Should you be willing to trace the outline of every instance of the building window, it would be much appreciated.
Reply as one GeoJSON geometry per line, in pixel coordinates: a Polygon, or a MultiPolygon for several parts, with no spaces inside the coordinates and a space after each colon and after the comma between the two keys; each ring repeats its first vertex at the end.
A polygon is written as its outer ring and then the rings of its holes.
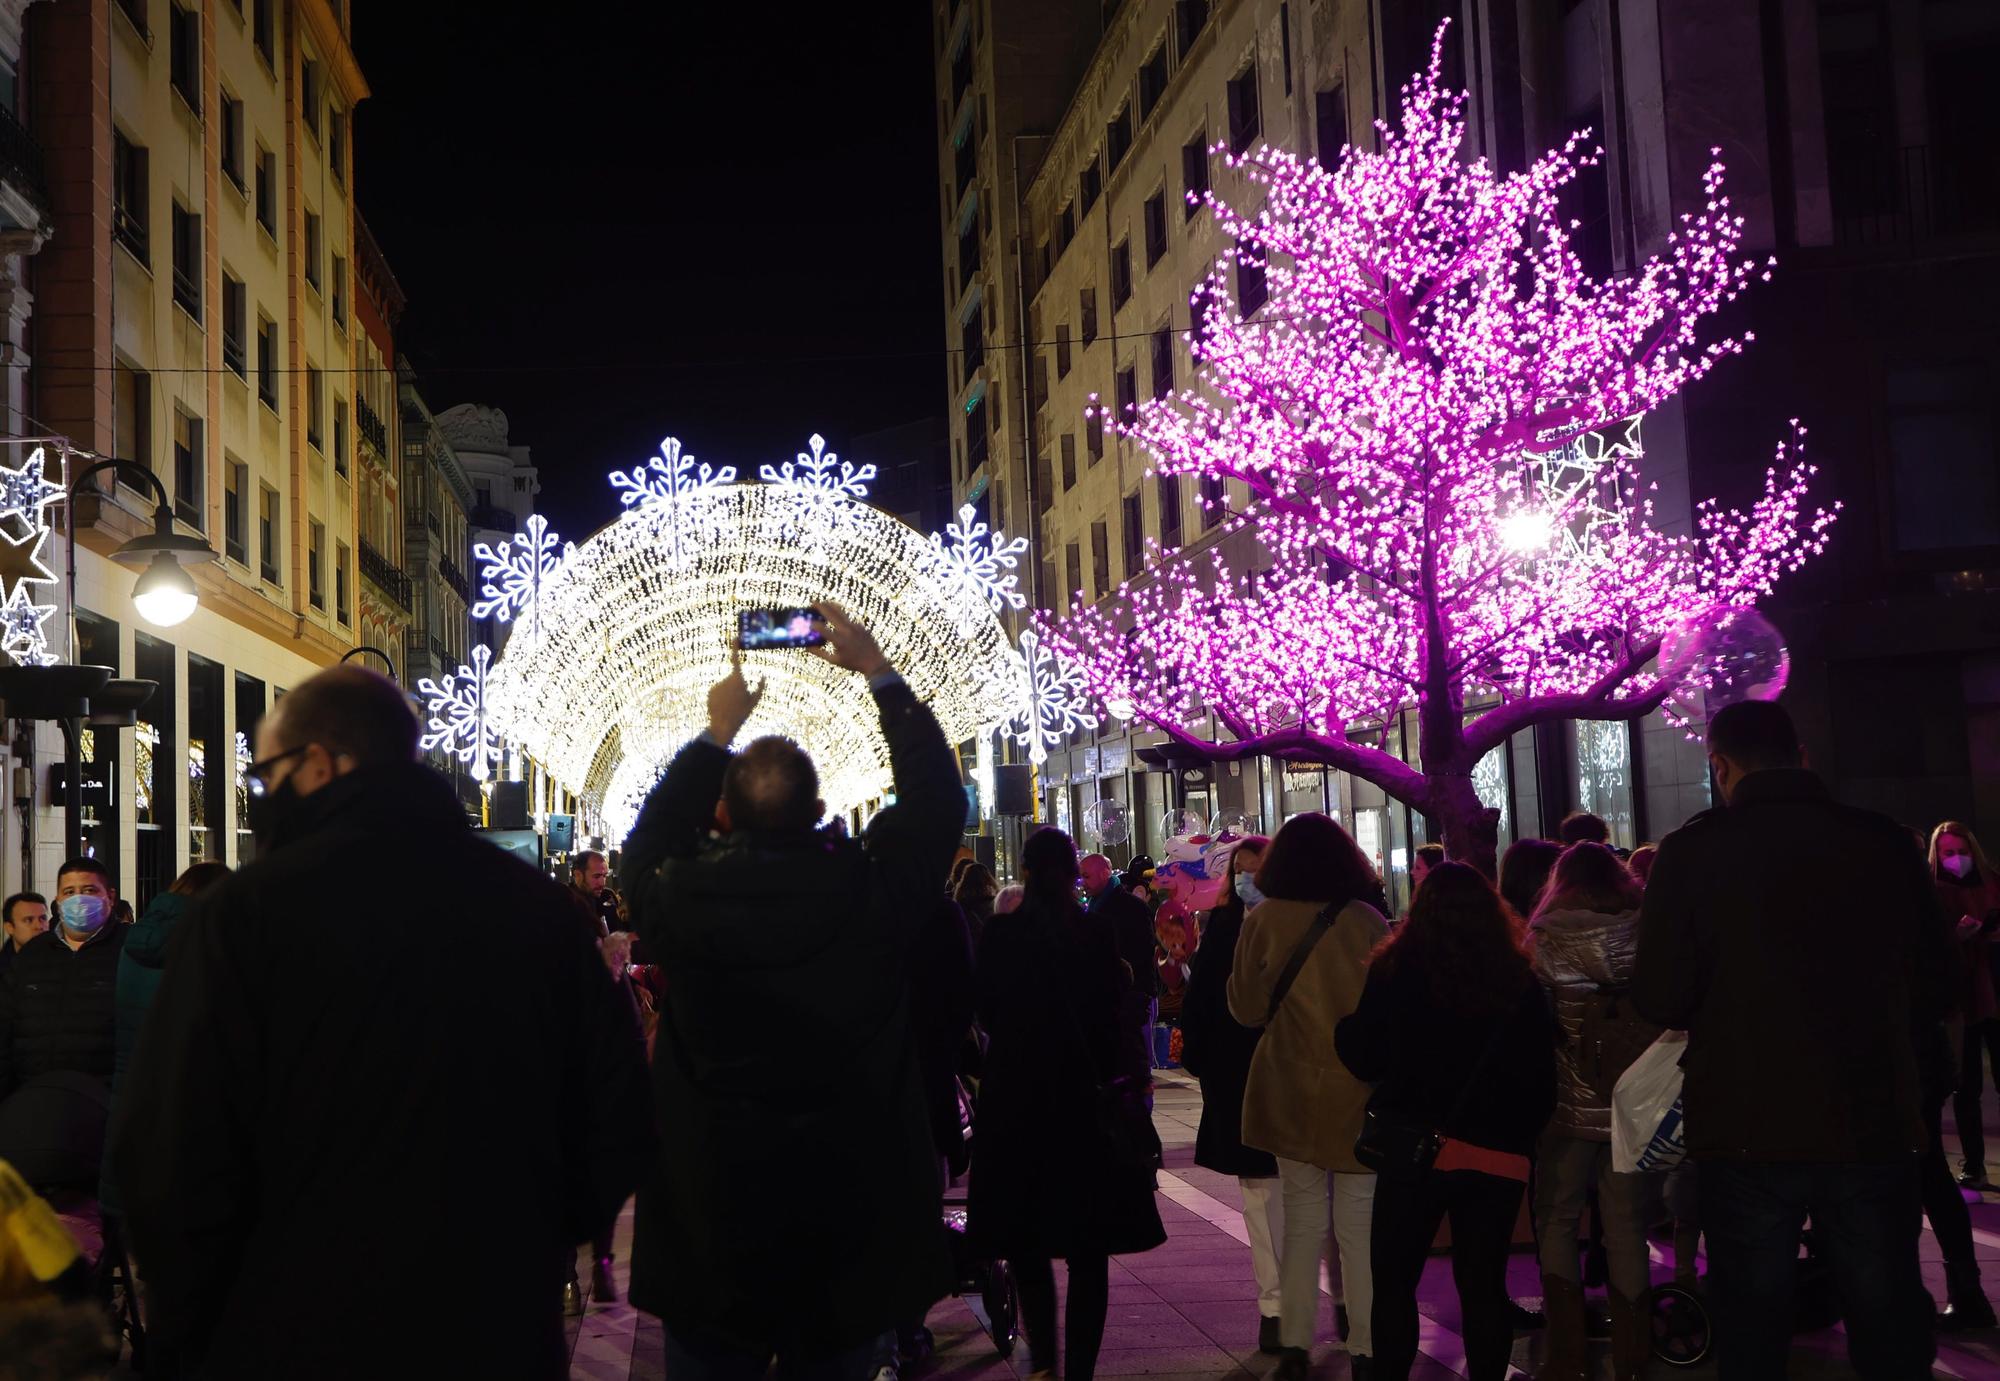
{"type": "Polygon", "coordinates": [[[176,409],[174,448],[174,510],[177,517],[198,529],[205,528],[205,497],[203,481],[203,421],[176,409]]]}
{"type": "Polygon", "coordinates": [[[118,239],[143,264],[149,263],[149,198],[148,153],[144,147],[134,144],[121,133],[114,131],[114,231],[118,239]]]}
{"type": "Polygon", "coordinates": [[[1062,472],[1062,487],[1065,492],[1073,488],[1076,482],[1077,473],[1075,433],[1064,433],[1060,439],[1060,452],[1062,472]]]}
{"type": "Polygon", "coordinates": [[[202,247],[201,217],[187,211],[176,202],[172,209],[173,257],[173,294],[175,302],[199,323],[202,313],[201,290],[202,247]]]}
{"type": "Polygon", "coordinates": [[[334,468],[337,475],[346,476],[349,472],[348,449],[348,406],[345,400],[335,399],[333,405],[333,426],[332,431],[334,468]]]}
{"type": "Polygon", "coordinates": [[[1131,113],[1129,106],[1120,109],[1107,126],[1106,148],[1109,171],[1115,172],[1130,149],[1133,136],[1131,113]]]}
{"type": "Polygon", "coordinates": [[[278,368],[277,349],[277,328],[271,319],[260,314],[258,328],[257,384],[260,401],[275,411],[278,404],[276,377],[278,368]]]}
{"type": "Polygon", "coordinates": [[[118,458],[130,460],[148,469],[152,469],[150,375],[114,361],[114,447],[118,458]]]}
{"type": "Polygon", "coordinates": [[[1230,147],[1233,153],[1241,156],[1261,133],[1261,118],[1257,80],[1257,62],[1254,54],[1242,71],[1228,83],[1227,96],[1230,147]]]}
{"type": "Polygon", "coordinates": [[[1336,85],[1330,89],[1316,92],[1315,101],[1316,161],[1327,171],[1336,171],[1344,148],[1348,141],[1348,121],[1344,86],[1336,85]]]}
{"type": "Polygon", "coordinates": [[[200,11],[173,4],[169,8],[170,84],[197,116],[201,113],[200,11]]]}
{"type": "Polygon", "coordinates": [[[308,570],[308,592],[309,602],[312,607],[324,611],[325,606],[323,565],[325,533],[323,524],[314,519],[309,525],[308,570]]]}
{"type": "Polygon", "coordinates": [[[1056,375],[1059,380],[1067,376],[1071,368],[1071,345],[1070,330],[1067,323],[1059,323],[1056,328],[1056,375]]]}
{"type": "Polygon", "coordinates": [[[1083,593],[1080,548],[1078,543],[1072,542],[1065,545],[1065,568],[1068,582],[1066,594],[1071,599],[1081,599],[1083,593]]]}
{"type": "Polygon", "coordinates": [[[321,133],[322,81],[320,64],[308,56],[303,60],[300,92],[301,118],[304,126],[318,143],[321,133]]]}
{"type": "Polygon", "coordinates": [[[226,93],[221,96],[220,109],[221,168],[240,194],[247,190],[244,162],[244,103],[226,93]]]}
{"type": "Polygon", "coordinates": [[[1135,578],[1141,571],[1144,548],[1142,501],[1140,493],[1135,491],[1121,500],[1121,543],[1126,579],[1135,578]]]}
{"type": "Polygon", "coordinates": [[[1140,117],[1142,121],[1149,116],[1163,95],[1168,81],[1166,44],[1162,43],[1140,71],[1138,84],[1140,117]]]}
{"type": "Polygon", "coordinates": [[[323,450],[322,418],[324,395],[324,377],[319,367],[307,364],[307,402],[306,433],[308,442],[316,449],[323,450]]]}
{"type": "Polygon", "coordinates": [[[1241,317],[1248,318],[1261,308],[1268,296],[1266,267],[1254,248],[1246,246],[1239,248],[1235,266],[1235,285],[1238,310],[1241,317]]]}
{"type": "Polygon", "coordinates": [[[337,184],[344,185],[345,123],[345,114],[336,108],[329,111],[327,130],[327,156],[332,177],[337,184]]]}
{"type": "Polygon", "coordinates": [[[1205,206],[1209,183],[1209,160],[1205,130],[1199,132],[1182,148],[1182,166],[1184,189],[1184,219],[1191,219],[1205,206]]]}
{"type": "Polygon", "coordinates": [[[1091,527],[1091,550],[1093,589],[1093,598],[1101,598],[1109,592],[1111,583],[1108,532],[1107,523],[1096,520],[1091,527]]]}
{"type": "Polygon", "coordinates": [[[1101,193],[1102,173],[1098,158],[1094,155],[1079,174],[1079,193],[1077,204],[1079,217],[1087,216],[1101,193]]]}
{"type": "Polygon", "coordinates": [[[240,563],[247,564],[247,501],[248,473],[246,464],[225,458],[225,555],[240,563]]]}
{"type": "Polygon", "coordinates": [[[1132,275],[1129,239],[1119,241],[1113,248],[1110,267],[1114,310],[1125,305],[1132,295],[1132,275]]]}
{"type": "Polygon", "coordinates": [[[1208,278],[1204,277],[1196,285],[1189,298],[1191,311],[1190,344],[1191,357],[1199,361],[1201,347],[1205,346],[1211,337],[1212,331],[1209,315],[1214,299],[1214,290],[1208,278]]]}
{"type": "Polygon", "coordinates": [[[259,569],[262,581],[282,585],[282,580],[278,558],[278,537],[280,521],[279,496],[275,489],[268,485],[260,487],[259,569]]]}
{"type": "Polygon", "coordinates": [[[1226,511],[1226,488],[1222,478],[1211,473],[1205,473],[1199,479],[1198,492],[1204,516],[1204,527],[1212,526],[1221,521],[1226,511]]]}
{"type": "Polygon", "coordinates": [[[1283,80],[1283,94],[1288,97],[1293,94],[1293,82],[1292,67],[1293,57],[1289,7],[1289,2],[1280,4],[1281,59],[1283,80]]]}
{"type": "Polygon", "coordinates": [[[1170,550],[1179,547],[1182,542],[1182,519],[1181,480],[1179,475],[1159,475],[1160,539],[1163,547],[1170,550]]]}
{"type": "Polygon", "coordinates": [[[1060,255],[1074,238],[1075,216],[1073,205],[1065,205],[1059,217],[1056,241],[1056,255],[1060,255]]]}
{"type": "Polygon", "coordinates": [[[117,7],[130,22],[140,37],[150,43],[151,33],[147,20],[147,0],[117,0],[117,7]]]}
{"type": "Polygon", "coordinates": [[[344,543],[337,543],[335,569],[335,612],[338,622],[344,625],[351,623],[349,592],[350,548],[344,543]]]}
{"type": "Polygon", "coordinates": [[[322,220],[318,214],[309,210],[305,214],[304,252],[305,256],[304,274],[306,281],[316,292],[321,290],[323,281],[321,268],[322,246],[322,220]]]}
{"type": "Polygon", "coordinates": [[[1121,424],[1129,426],[1136,422],[1137,392],[1135,366],[1117,371],[1115,378],[1115,389],[1117,417],[1121,424]]]}
{"type": "Polygon", "coordinates": [[[1091,409],[1086,418],[1086,449],[1093,465],[1102,459],[1104,452],[1103,412],[1101,407],[1091,409]]]}
{"type": "Polygon", "coordinates": [[[1150,338],[1152,396],[1156,398],[1164,397],[1171,393],[1174,387],[1173,334],[1170,323],[1157,329],[1150,338]]]}
{"type": "Polygon", "coordinates": [[[1090,287],[1079,290],[1081,340],[1083,345],[1088,346],[1097,338],[1098,327],[1095,289],[1090,287]]]}
{"type": "Polygon", "coordinates": [[[273,11],[275,0],[253,0],[253,26],[254,44],[269,69],[275,70],[274,22],[273,11]]]}
{"type": "Polygon", "coordinates": [[[2000,549],[2000,460],[1993,437],[1991,373],[1979,364],[1961,362],[1942,365],[1905,365],[1891,369],[1886,382],[1886,418],[1890,445],[1895,547],[1903,552],[1933,554],[1943,562],[1954,553],[1968,553],[1968,562],[2000,549]]]}
{"type": "Polygon", "coordinates": [[[342,256],[336,255],[331,258],[331,306],[333,318],[336,324],[345,326],[347,321],[346,300],[347,262],[342,256]]]}
{"type": "Polygon", "coordinates": [[[258,151],[255,192],[255,212],[258,225],[275,240],[276,220],[276,161],[273,153],[260,147],[258,151]]]}
{"type": "Polygon", "coordinates": [[[1143,215],[1146,256],[1146,266],[1149,271],[1167,251],[1167,219],[1164,202],[1165,194],[1163,189],[1145,202],[1143,215]]]}
{"type": "Polygon", "coordinates": [[[1179,51],[1184,58],[1208,21],[1210,7],[1209,0],[1176,0],[1176,25],[1179,51]]]}
{"type": "Polygon", "coordinates": [[[244,283],[232,276],[225,270],[222,279],[222,350],[224,364],[241,378],[246,376],[247,312],[247,291],[244,283]]]}

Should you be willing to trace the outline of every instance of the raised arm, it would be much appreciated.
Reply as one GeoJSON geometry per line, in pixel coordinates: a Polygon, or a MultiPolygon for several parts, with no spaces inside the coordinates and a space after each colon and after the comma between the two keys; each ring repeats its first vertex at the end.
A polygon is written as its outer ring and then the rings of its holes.
{"type": "Polygon", "coordinates": [[[644,804],[626,841],[621,862],[620,889],[638,905],[646,894],[649,876],[665,859],[694,851],[714,817],[724,774],[732,757],[728,747],[754,710],[763,692],[763,682],[751,689],[743,675],[740,650],[733,650],[731,671],[710,690],[708,698],[709,728],[679,751],[644,804]]]}

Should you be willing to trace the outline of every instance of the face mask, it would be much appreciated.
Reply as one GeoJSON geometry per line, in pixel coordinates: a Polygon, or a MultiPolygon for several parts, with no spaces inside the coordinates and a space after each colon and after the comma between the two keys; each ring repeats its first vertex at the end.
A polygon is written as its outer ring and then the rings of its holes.
{"type": "Polygon", "coordinates": [[[259,853],[268,850],[277,842],[286,822],[295,812],[300,799],[288,775],[283,781],[260,796],[251,795],[248,800],[248,813],[249,821],[259,853]]]}
{"type": "Polygon", "coordinates": [[[1971,871],[1973,861],[1969,855],[1954,855],[1941,858],[1941,866],[1954,877],[1963,878],[1971,871]]]}
{"type": "Polygon", "coordinates": [[[1266,898],[1257,887],[1252,874],[1238,873],[1234,881],[1234,890],[1247,908],[1254,908],[1266,898]]]}
{"type": "Polygon", "coordinates": [[[60,924],[72,937],[85,938],[95,935],[104,925],[109,915],[110,906],[106,898],[97,895],[77,894],[59,899],[58,908],[60,924]]]}

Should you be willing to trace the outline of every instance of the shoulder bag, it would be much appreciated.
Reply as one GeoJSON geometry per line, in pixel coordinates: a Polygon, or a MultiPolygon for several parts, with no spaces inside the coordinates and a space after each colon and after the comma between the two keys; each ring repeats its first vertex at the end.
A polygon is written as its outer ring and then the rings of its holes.
{"type": "Polygon", "coordinates": [[[1119,1073],[1108,1079],[1096,1079],[1096,1062],[1083,1025],[1064,986],[1059,981],[1054,998],[1067,1017],[1071,1032],[1077,1043],[1084,1067],[1092,1071],[1094,1082],[1094,1117],[1099,1133],[1107,1144],[1113,1163],[1122,1168],[1151,1175],[1163,1167],[1163,1148],[1153,1123],[1147,1083],[1119,1073]]]}
{"type": "Polygon", "coordinates": [[[1332,926],[1336,917],[1335,906],[1330,902],[1317,915],[1295,946],[1273,988],[1264,1023],[1266,1028],[1275,1017],[1283,1001],[1314,949],[1332,926]]]}
{"type": "MultiPolygon", "coordinates": [[[[1354,1148],[1357,1161],[1379,1174],[1402,1179],[1420,1178],[1433,1167],[1445,1137],[1442,1132],[1403,1114],[1370,1106],[1365,1110],[1362,1130],[1354,1148]]],[[[1510,1007],[1496,1024],[1444,1121],[1455,1124],[1500,1045],[1500,1036],[1515,1010],[1510,1007]]]]}

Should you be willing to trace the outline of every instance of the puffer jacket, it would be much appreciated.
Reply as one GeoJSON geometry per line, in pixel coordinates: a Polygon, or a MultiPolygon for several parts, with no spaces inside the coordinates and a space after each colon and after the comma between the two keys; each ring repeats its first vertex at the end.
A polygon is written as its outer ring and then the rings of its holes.
{"type": "Polygon", "coordinates": [[[1561,1134],[1592,1141],[1609,1141],[1611,1096],[1619,1077],[1659,1034],[1662,1029],[1641,1017],[1626,995],[1635,967],[1639,913],[1560,909],[1541,912],[1532,923],[1533,968],[1549,992],[1562,1035],[1557,1058],[1557,1103],[1550,1127],[1561,1134]]]}
{"type": "Polygon", "coordinates": [[[28,1079],[63,1070],[85,1074],[108,1084],[113,1071],[115,1038],[114,998],[116,974],[129,927],[107,922],[89,942],[73,952],[54,928],[38,936],[22,949],[0,987],[0,1100],[28,1079]]]}

